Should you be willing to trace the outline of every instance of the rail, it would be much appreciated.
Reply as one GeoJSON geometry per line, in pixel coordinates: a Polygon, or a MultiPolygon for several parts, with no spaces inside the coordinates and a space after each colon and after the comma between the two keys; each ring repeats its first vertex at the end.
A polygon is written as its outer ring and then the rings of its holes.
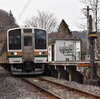
{"type": "Polygon", "coordinates": [[[52,95],[58,99],[63,99],[61,98],[66,99],[67,98],[67,94],[69,90],[71,94],[72,93],[77,95],[76,96],[78,95],[79,97],[83,96],[84,97],[89,97],[91,99],[100,99],[100,96],[93,94],[89,92],[86,92],[82,90],[75,88],[74,88],[71,86],[65,85],[67,84],[62,84],[59,82],[60,83],[50,80],[51,79],[47,79],[40,77],[33,79],[32,77],[31,80],[29,79],[24,78],[22,79],[32,84],[34,84],[38,87],[52,95]],[[53,91],[53,87],[55,86],[56,86],[56,89],[55,87],[53,91]]]}

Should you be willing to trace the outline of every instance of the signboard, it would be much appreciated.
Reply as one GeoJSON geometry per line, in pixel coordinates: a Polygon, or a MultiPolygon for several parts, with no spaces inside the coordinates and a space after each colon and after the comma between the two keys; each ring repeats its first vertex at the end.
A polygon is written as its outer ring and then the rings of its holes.
{"type": "Polygon", "coordinates": [[[79,63],[79,65],[77,66],[82,67],[86,67],[90,66],[90,63],[79,63]]]}

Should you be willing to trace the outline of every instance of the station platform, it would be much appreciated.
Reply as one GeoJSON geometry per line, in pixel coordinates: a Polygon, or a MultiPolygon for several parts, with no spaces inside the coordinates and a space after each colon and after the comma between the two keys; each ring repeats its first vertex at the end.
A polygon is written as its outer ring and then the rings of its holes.
{"type": "MultiPolygon", "coordinates": [[[[87,81],[85,80],[89,79],[90,73],[90,67],[91,69],[90,65],[90,61],[65,61],[67,62],[63,61],[65,62],[59,61],[60,62],[56,61],[51,61],[53,62],[48,62],[48,66],[51,72],[52,72],[52,76],[57,77],[55,78],[60,78],[65,79],[71,81],[75,81],[79,83],[85,83],[86,82],[90,84],[95,84],[93,83],[97,81],[96,80],[94,81],[87,81]]],[[[95,61],[95,66],[98,67],[99,67],[100,65],[98,66],[98,62],[100,61],[95,61]]],[[[97,75],[99,73],[100,74],[100,72],[99,72],[98,71],[100,68],[97,70],[97,75]]]]}

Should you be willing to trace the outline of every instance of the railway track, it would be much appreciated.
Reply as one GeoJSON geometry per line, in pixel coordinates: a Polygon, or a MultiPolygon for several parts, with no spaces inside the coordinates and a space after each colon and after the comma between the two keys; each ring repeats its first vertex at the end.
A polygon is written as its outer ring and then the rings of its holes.
{"type": "MultiPolygon", "coordinates": [[[[3,94],[0,95],[0,99],[5,99],[7,97],[14,97],[8,99],[12,99],[15,97],[19,97],[18,98],[19,99],[21,98],[20,97],[24,97],[20,99],[27,99],[25,97],[29,98],[33,98],[33,97],[36,99],[100,99],[100,95],[99,90],[95,90],[95,91],[93,89],[95,89],[95,87],[92,87],[92,88],[88,93],[88,91],[86,92],[82,91],[79,85],[78,84],[73,82],[69,84],[69,82],[59,79],[57,79],[50,77],[33,77],[35,78],[22,77],[20,80],[19,77],[15,77],[5,70],[4,69],[0,69],[0,81],[2,82],[0,86],[1,86],[0,92],[3,94]],[[96,92],[93,95],[92,92],[96,92]],[[38,88],[35,87],[36,85],[38,88]],[[94,91],[90,91],[92,90],[93,90],[94,91]],[[34,97],[38,97],[36,98],[34,97]],[[35,83],[35,86],[34,85],[35,83]],[[89,93],[90,92],[92,93],[89,93]],[[18,96],[17,95],[18,93],[18,96]]],[[[82,90],[83,88],[85,86],[82,86],[82,90]]],[[[87,90],[87,87],[86,88],[87,90]]]]}
{"type": "Polygon", "coordinates": [[[33,81],[32,81],[27,78],[25,78],[21,77],[21,79],[30,84],[34,86],[39,88],[41,91],[42,93],[42,91],[46,93],[43,95],[46,96],[45,94],[49,94],[51,96],[48,96],[50,99],[61,99],[61,97],[54,93],[50,91],[46,88],[42,86],[38,83],[37,84],[38,78],[33,79],[33,81]]]}
{"type": "Polygon", "coordinates": [[[74,88],[70,86],[65,85],[67,84],[61,84],[63,83],[53,81],[49,79],[47,79],[44,77],[29,78],[24,78],[22,77],[20,78],[27,82],[31,84],[36,86],[42,90],[46,92],[52,96],[53,98],[54,99],[73,99],[77,98],[78,99],[80,98],[85,99],[100,99],[100,96],[92,94],[92,93],[87,92],[74,88]]]}

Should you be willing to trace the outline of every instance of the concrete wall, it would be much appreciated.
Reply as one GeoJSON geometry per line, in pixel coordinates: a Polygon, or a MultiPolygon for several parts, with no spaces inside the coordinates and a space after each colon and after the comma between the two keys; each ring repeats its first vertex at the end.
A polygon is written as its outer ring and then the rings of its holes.
{"type": "Polygon", "coordinates": [[[49,64],[49,68],[51,72],[51,76],[54,77],[61,79],[65,79],[69,81],[75,81],[79,83],[83,83],[83,75],[79,72],[76,70],[76,66],[70,66],[72,67],[68,66],[56,66],[52,65],[51,67],[49,64]]]}

